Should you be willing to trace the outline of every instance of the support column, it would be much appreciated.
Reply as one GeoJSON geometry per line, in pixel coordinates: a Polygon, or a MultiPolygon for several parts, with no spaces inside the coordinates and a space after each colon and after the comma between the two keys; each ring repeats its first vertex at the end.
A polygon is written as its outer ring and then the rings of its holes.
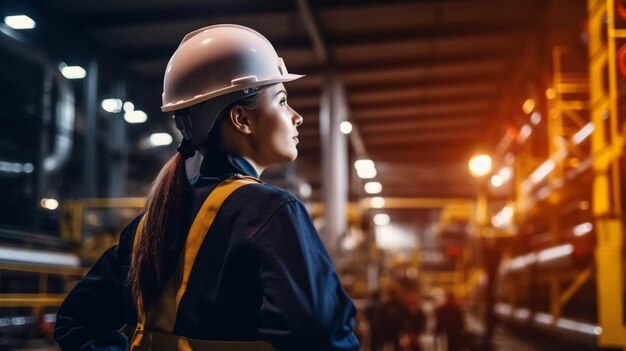
{"type": "Polygon", "coordinates": [[[97,182],[96,176],[97,156],[96,148],[97,140],[98,86],[98,63],[95,59],[91,59],[88,65],[87,74],[87,78],[85,84],[85,145],[83,167],[83,180],[84,182],[83,197],[90,198],[97,196],[96,188],[97,182]]]}
{"type": "MultiPolygon", "coordinates": [[[[118,113],[111,114],[109,125],[109,154],[110,158],[109,171],[109,187],[108,191],[109,197],[123,197],[127,196],[126,189],[128,162],[128,150],[126,140],[126,123],[124,122],[123,110],[118,113]]],[[[114,97],[123,101],[126,99],[126,86],[124,81],[120,80],[114,84],[113,93],[114,97]]]]}
{"type": "Polygon", "coordinates": [[[41,116],[39,130],[38,148],[37,152],[33,178],[34,182],[34,191],[32,192],[33,200],[33,218],[30,220],[32,229],[38,229],[40,224],[40,219],[41,207],[40,202],[43,197],[47,195],[43,192],[47,189],[46,181],[47,177],[44,165],[44,161],[50,150],[49,142],[50,140],[52,116],[52,100],[53,78],[52,68],[47,68],[44,70],[41,108],[41,116]]]}
{"type": "Polygon", "coordinates": [[[321,98],[320,113],[320,127],[322,158],[322,179],[325,226],[322,237],[331,255],[339,248],[340,240],[347,230],[346,207],[348,196],[348,153],[346,136],[340,132],[339,124],[347,118],[347,107],[344,90],[337,74],[330,70],[326,75],[321,98]]]}

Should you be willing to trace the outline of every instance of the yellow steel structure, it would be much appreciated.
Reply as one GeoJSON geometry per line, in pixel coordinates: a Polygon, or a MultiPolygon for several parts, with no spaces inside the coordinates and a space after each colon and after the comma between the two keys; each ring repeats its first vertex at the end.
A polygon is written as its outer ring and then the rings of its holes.
{"type": "Polygon", "coordinates": [[[101,198],[74,200],[67,201],[62,204],[61,238],[66,241],[73,242],[79,242],[82,240],[83,228],[83,218],[86,209],[126,208],[137,209],[138,213],[143,208],[145,199],[140,197],[132,198],[101,198]]]}
{"type": "Polygon", "coordinates": [[[0,294],[0,307],[32,307],[32,313],[37,319],[42,315],[44,307],[48,307],[59,306],[65,298],[65,294],[48,294],[48,275],[58,275],[73,278],[80,278],[86,273],[87,269],[80,267],[58,267],[46,265],[14,263],[10,262],[0,262],[0,272],[5,271],[11,271],[33,273],[39,274],[38,293],[23,293],[19,294],[13,293],[4,293],[0,294]]]}
{"type": "MultiPolygon", "coordinates": [[[[468,199],[440,198],[385,198],[384,208],[442,208],[449,205],[469,206],[473,206],[474,202],[468,199]]],[[[359,205],[365,208],[374,208],[367,198],[360,201],[359,205]]]]}
{"type": "MultiPolygon", "coordinates": [[[[563,203],[559,189],[564,185],[565,173],[565,168],[574,163],[567,160],[571,151],[577,152],[580,157],[580,152],[572,147],[571,139],[574,133],[584,127],[588,118],[588,102],[583,99],[588,99],[588,76],[564,71],[562,67],[565,58],[569,53],[567,48],[557,46],[552,49],[553,84],[552,93],[547,100],[547,109],[550,116],[547,120],[548,142],[548,160],[554,162],[554,168],[547,177],[548,183],[546,189],[550,189],[546,198],[549,211],[552,215],[548,219],[548,228],[550,235],[550,245],[556,245],[560,244],[562,228],[559,210],[563,203]],[[566,127],[566,123],[574,126],[574,130],[570,127],[566,127]]],[[[550,311],[554,326],[557,320],[561,317],[564,306],[588,279],[590,269],[578,274],[575,280],[563,291],[562,287],[565,275],[561,272],[551,272],[547,278],[549,286],[550,302],[550,311]]],[[[538,201],[540,196],[535,196],[534,201],[538,201]]]]}
{"type": "Polygon", "coordinates": [[[615,0],[588,0],[589,30],[589,49],[590,67],[589,72],[591,117],[595,130],[591,137],[594,176],[592,206],[595,222],[597,245],[595,253],[597,290],[598,321],[602,331],[598,339],[599,345],[605,347],[617,347],[626,348],[626,328],[624,321],[623,242],[623,224],[621,212],[620,178],[618,160],[622,157],[623,135],[619,128],[617,76],[616,63],[616,38],[626,38],[623,31],[615,30],[615,0]],[[608,70],[608,92],[603,83],[608,70]]]}
{"type": "MultiPolygon", "coordinates": [[[[52,307],[61,305],[67,294],[2,294],[0,298],[0,307],[33,307],[37,308],[44,307],[52,307]]],[[[38,315],[38,313],[34,313],[34,315],[38,315]]]]}

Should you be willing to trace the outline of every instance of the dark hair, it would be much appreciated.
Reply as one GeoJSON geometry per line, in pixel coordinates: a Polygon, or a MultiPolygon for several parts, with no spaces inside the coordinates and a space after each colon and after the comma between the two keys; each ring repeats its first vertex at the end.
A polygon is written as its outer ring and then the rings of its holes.
{"type": "Polygon", "coordinates": [[[262,86],[256,89],[256,94],[250,95],[231,103],[224,108],[220,113],[215,123],[215,127],[213,129],[213,133],[217,132],[219,124],[226,119],[228,119],[228,115],[230,111],[233,106],[239,106],[244,109],[249,111],[254,110],[258,108],[258,97],[264,90],[268,86],[262,86]]]}
{"type": "Polygon", "coordinates": [[[133,249],[134,253],[129,273],[129,284],[134,300],[139,302],[139,297],[146,308],[152,306],[157,300],[169,277],[175,268],[178,257],[181,232],[185,226],[187,218],[187,212],[190,202],[191,193],[184,166],[184,160],[180,153],[176,153],[163,167],[153,183],[146,199],[144,221],[142,232],[135,235],[142,235],[133,249]]]}
{"type": "MultiPolygon", "coordinates": [[[[192,204],[192,194],[191,187],[187,179],[184,160],[180,153],[176,153],[163,167],[152,184],[145,203],[145,217],[142,232],[135,235],[142,235],[133,249],[133,254],[128,280],[128,284],[134,300],[138,303],[140,296],[143,306],[147,309],[156,303],[167,281],[177,266],[179,256],[186,233],[182,232],[186,227],[192,204]]],[[[230,104],[221,111],[216,124],[226,119],[232,106],[238,105],[247,110],[255,110],[258,106],[257,102],[258,94],[263,90],[262,86],[256,94],[244,98],[230,104]]],[[[217,125],[213,129],[219,138],[217,125]]]]}

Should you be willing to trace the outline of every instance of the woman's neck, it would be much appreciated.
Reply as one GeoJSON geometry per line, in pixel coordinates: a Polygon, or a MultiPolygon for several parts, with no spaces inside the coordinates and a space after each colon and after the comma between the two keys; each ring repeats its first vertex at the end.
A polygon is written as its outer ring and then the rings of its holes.
{"type": "Polygon", "coordinates": [[[256,172],[259,176],[263,173],[262,172],[268,167],[260,165],[253,160],[249,157],[248,156],[239,154],[242,157],[253,166],[253,167],[256,171],[256,172]]]}

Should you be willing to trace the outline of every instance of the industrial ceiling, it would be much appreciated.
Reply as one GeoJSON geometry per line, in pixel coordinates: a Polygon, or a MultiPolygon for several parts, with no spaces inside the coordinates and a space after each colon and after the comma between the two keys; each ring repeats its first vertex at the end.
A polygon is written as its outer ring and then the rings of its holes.
{"type": "MultiPolygon", "coordinates": [[[[315,200],[321,196],[319,110],[321,90],[325,73],[334,71],[344,84],[350,120],[363,147],[357,152],[352,142],[351,163],[358,157],[367,157],[375,162],[378,173],[376,180],[383,184],[382,196],[416,198],[471,198],[475,196],[475,181],[467,171],[467,160],[476,152],[494,148],[507,124],[516,124],[511,117],[526,97],[519,95],[532,74],[548,31],[580,31],[585,9],[585,1],[445,0],[386,0],[307,1],[293,0],[170,0],[100,1],[58,0],[54,1],[2,1],[3,16],[20,11],[32,14],[38,21],[37,32],[28,34],[33,40],[49,48],[59,59],[80,61],[96,55],[104,66],[133,83],[128,95],[140,95],[149,117],[148,124],[128,127],[130,138],[137,140],[151,132],[167,129],[173,133],[169,118],[159,110],[163,73],[168,60],[185,34],[200,27],[218,23],[236,23],[256,29],[270,40],[284,59],[290,72],[306,74],[306,78],[288,84],[290,104],[303,115],[305,123],[300,127],[300,154],[297,164],[297,174],[313,186],[315,200]]],[[[138,152],[130,170],[132,174],[143,174],[147,183],[155,174],[144,169],[158,169],[165,158],[148,149],[153,165],[146,165],[145,156],[138,152]]],[[[362,183],[352,175],[351,199],[363,197],[362,183]]]]}

